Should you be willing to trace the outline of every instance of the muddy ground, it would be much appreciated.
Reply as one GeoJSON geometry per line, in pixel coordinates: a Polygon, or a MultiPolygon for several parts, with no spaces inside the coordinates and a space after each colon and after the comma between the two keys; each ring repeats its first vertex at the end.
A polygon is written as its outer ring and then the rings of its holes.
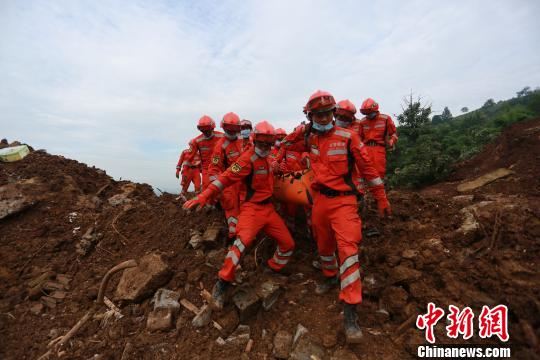
{"type": "MultiPolygon", "coordinates": [[[[273,358],[274,335],[281,329],[293,335],[299,323],[306,327],[314,344],[322,348],[324,358],[394,359],[414,358],[417,344],[424,343],[423,333],[416,329],[411,319],[426,312],[426,303],[432,302],[446,309],[448,305],[470,306],[478,316],[483,305],[507,304],[509,311],[509,343],[515,358],[538,358],[540,329],[540,276],[538,270],[540,247],[540,118],[513,125],[476,157],[458,166],[449,181],[416,192],[393,190],[388,195],[394,211],[391,219],[378,220],[369,197],[362,213],[364,222],[381,230],[380,236],[363,237],[361,255],[364,301],[358,308],[359,322],[364,331],[364,341],[357,345],[345,345],[342,329],[342,307],[337,300],[337,290],[324,296],[315,296],[313,289],[321,274],[311,264],[316,249],[300,224],[295,232],[298,248],[283,278],[264,274],[260,265],[263,259],[270,257],[274,248],[272,241],[263,237],[259,245],[247,251],[242,263],[240,286],[256,285],[268,279],[280,283],[284,291],[271,309],[259,311],[242,322],[249,325],[253,346],[247,354],[245,342],[220,345],[215,339],[228,337],[211,325],[196,330],[191,324],[192,313],[182,308],[171,330],[152,332],[147,329],[147,318],[152,309],[149,297],[137,303],[126,303],[114,299],[119,274],[112,279],[106,295],[120,307],[125,317],[105,323],[92,319],[63,348],[62,359],[123,359],[256,359],[273,358]],[[458,193],[457,185],[501,167],[510,168],[514,173],[472,191],[458,193]]],[[[156,196],[148,185],[113,180],[103,171],[38,149],[19,162],[0,164],[0,205],[12,207],[8,215],[0,213],[0,328],[0,359],[34,359],[47,352],[47,343],[71,328],[93,304],[102,278],[108,269],[125,260],[138,260],[148,253],[160,254],[171,270],[163,287],[177,292],[197,306],[203,305],[199,286],[210,290],[226,250],[222,237],[213,245],[194,250],[188,243],[194,230],[202,232],[215,222],[223,223],[221,212],[186,213],[172,194],[156,196]],[[35,287],[41,278],[50,282],[48,286],[35,287]]],[[[481,339],[475,334],[471,340],[447,339],[442,320],[436,328],[437,343],[502,344],[497,338],[481,339]]],[[[222,313],[213,313],[213,319],[219,322],[237,310],[230,303],[222,313]]]]}

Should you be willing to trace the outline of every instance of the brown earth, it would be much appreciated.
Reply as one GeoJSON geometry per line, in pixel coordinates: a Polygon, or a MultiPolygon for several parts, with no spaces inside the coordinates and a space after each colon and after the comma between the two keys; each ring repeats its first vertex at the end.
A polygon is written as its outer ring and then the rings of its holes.
{"type": "MultiPolygon", "coordinates": [[[[415,357],[417,344],[424,343],[423,335],[409,320],[426,312],[426,304],[430,301],[447,310],[448,305],[469,306],[475,311],[475,335],[471,340],[451,339],[445,336],[443,320],[436,327],[437,345],[446,343],[503,345],[497,338],[479,339],[476,320],[483,305],[507,304],[509,311],[509,343],[513,357],[526,359],[537,358],[540,332],[540,279],[538,271],[540,228],[539,184],[540,170],[540,118],[513,125],[476,157],[458,167],[451,180],[416,192],[392,191],[389,195],[394,214],[392,218],[382,221],[376,218],[371,200],[363,211],[364,222],[381,230],[381,235],[363,238],[361,250],[364,301],[358,308],[359,322],[364,331],[364,341],[357,345],[345,345],[342,329],[343,313],[335,292],[322,296],[314,295],[314,282],[320,279],[319,271],[311,266],[315,250],[301,225],[295,235],[298,247],[284,277],[276,278],[285,290],[271,310],[260,310],[246,320],[254,346],[249,353],[244,353],[245,343],[220,345],[215,340],[223,334],[210,325],[197,330],[191,326],[192,314],[182,308],[174,329],[163,332],[148,332],[145,322],[152,309],[149,297],[136,305],[116,301],[125,317],[104,324],[91,319],[63,349],[65,359],[120,359],[128,342],[133,346],[124,359],[206,359],[271,358],[274,335],[280,330],[293,334],[298,324],[305,326],[314,340],[324,349],[326,359],[347,349],[361,359],[402,359],[415,357]],[[500,167],[510,167],[516,173],[467,193],[457,193],[456,185],[500,167]]],[[[225,252],[225,241],[220,241],[212,252],[205,248],[194,251],[188,243],[192,230],[204,231],[213,221],[222,221],[220,211],[186,214],[171,193],[157,197],[148,185],[113,180],[102,171],[43,151],[34,151],[22,161],[0,164],[0,204],[15,193],[25,206],[0,220],[0,359],[34,359],[47,352],[47,343],[71,328],[93,304],[102,277],[109,268],[128,259],[138,260],[147,253],[159,253],[173,271],[165,287],[178,292],[197,306],[203,305],[199,287],[201,282],[210,291],[225,252]],[[41,275],[48,280],[49,287],[31,288],[41,275]],[[57,293],[53,286],[63,281],[67,284],[57,293]]],[[[259,246],[248,250],[242,262],[243,284],[255,284],[277,277],[262,272],[260,262],[272,255],[273,243],[265,238],[259,246]]],[[[114,301],[114,290],[121,276],[115,275],[106,294],[114,301]]],[[[223,313],[236,311],[230,303],[223,313]]],[[[219,322],[223,315],[214,313],[213,318],[219,322]]]]}

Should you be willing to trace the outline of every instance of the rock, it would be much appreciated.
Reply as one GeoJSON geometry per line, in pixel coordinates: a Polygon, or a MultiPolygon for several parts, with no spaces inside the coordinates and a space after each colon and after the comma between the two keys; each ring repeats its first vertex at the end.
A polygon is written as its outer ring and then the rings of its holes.
{"type": "Polygon", "coordinates": [[[23,211],[27,209],[34,204],[20,193],[5,195],[9,193],[6,189],[12,186],[12,183],[4,186],[0,187],[0,220],[9,216],[23,211]]]}
{"type": "Polygon", "coordinates": [[[113,206],[123,205],[125,204],[129,204],[133,201],[128,197],[130,193],[128,192],[129,193],[125,193],[117,194],[112,196],[108,199],[108,203],[113,206]]]}
{"type": "Polygon", "coordinates": [[[282,291],[279,284],[272,281],[267,281],[260,284],[256,291],[258,296],[262,299],[262,306],[266,311],[270,309],[275,303],[278,299],[282,291]]]}
{"type": "Polygon", "coordinates": [[[224,313],[217,321],[222,327],[224,329],[220,332],[225,336],[229,336],[238,326],[240,320],[236,310],[234,308],[224,313]]]}
{"type": "Polygon", "coordinates": [[[235,331],[226,339],[225,340],[226,343],[236,345],[236,346],[243,345],[247,344],[250,338],[250,327],[246,325],[239,325],[235,331]]]}
{"type": "Polygon", "coordinates": [[[326,348],[330,348],[334,347],[337,343],[337,332],[332,330],[329,330],[329,332],[323,335],[323,346],[326,348]]]}
{"type": "Polygon", "coordinates": [[[474,196],[475,195],[459,195],[457,196],[452,197],[452,198],[453,201],[461,205],[468,205],[472,203],[474,196]]]}
{"type": "Polygon", "coordinates": [[[382,292],[381,299],[382,307],[394,316],[401,318],[402,313],[403,309],[407,303],[408,294],[403,288],[399,287],[392,286],[387,288],[382,292]]]}
{"type": "Polygon", "coordinates": [[[57,291],[53,291],[49,296],[57,300],[63,300],[66,296],[66,292],[58,290],[57,291]]]}
{"type": "Polygon", "coordinates": [[[52,281],[47,281],[43,283],[42,288],[47,292],[51,292],[59,290],[64,290],[64,286],[60,283],[52,281]]]}
{"type": "Polygon", "coordinates": [[[203,327],[209,324],[211,320],[212,310],[209,306],[205,305],[198,314],[194,317],[192,321],[192,325],[197,328],[203,327]]]}
{"type": "Polygon", "coordinates": [[[285,331],[281,330],[275,334],[273,341],[273,350],[272,355],[279,359],[287,359],[291,350],[292,342],[293,338],[291,334],[285,331]]]}
{"type": "Polygon", "coordinates": [[[149,296],[158,288],[166,283],[169,279],[171,274],[168,266],[162,259],[160,255],[152,253],[141,258],[137,267],[124,270],[116,291],[116,299],[138,302],[149,296]]]}
{"type": "Polygon", "coordinates": [[[153,311],[148,315],[147,324],[147,329],[152,332],[157,331],[163,331],[171,329],[173,326],[173,316],[172,309],[165,308],[161,308],[153,311]]]}
{"type": "Polygon", "coordinates": [[[30,306],[30,311],[35,315],[39,315],[43,309],[44,307],[42,303],[38,302],[32,302],[30,306]]]}
{"type": "Polygon", "coordinates": [[[397,255],[387,255],[386,258],[386,262],[389,266],[393,267],[398,265],[400,263],[401,259],[401,257],[397,255]]]}
{"type": "Polygon", "coordinates": [[[191,237],[189,243],[193,249],[197,249],[201,247],[203,241],[201,235],[198,233],[194,233],[191,237]]]}
{"type": "Polygon", "coordinates": [[[391,273],[389,279],[389,284],[394,284],[403,282],[408,283],[417,280],[422,276],[422,272],[405,266],[403,265],[399,265],[391,270],[391,273]]]}
{"type": "Polygon", "coordinates": [[[241,323],[245,323],[248,319],[256,314],[261,304],[261,302],[258,296],[253,288],[249,286],[243,286],[237,290],[233,297],[233,302],[238,310],[239,312],[239,318],[241,323]]]}
{"type": "Polygon", "coordinates": [[[336,350],[330,358],[330,360],[359,360],[357,356],[354,353],[344,348],[336,350]]]}
{"type": "Polygon", "coordinates": [[[418,256],[419,252],[416,250],[411,249],[407,249],[402,252],[402,256],[403,258],[411,260],[416,258],[418,256]]]}
{"type": "Polygon", "coordinates": [[[56,301],[55,299],[48,296],[42,296],[41,299],[42,303],[48,307],[51,308],[55,308],[56,306],[56,301]]]}
{"type": "Polygon", "coordinates": [[[70,284],[72,279],[71,277],[65,274],[57,274],[56,277],[56,281],[61,284],[62,284],[65,289],[69,289],[70,284]]]}
{"type": "Polygon", "coordinates": [[[309,336],[302,336],[298,341],[291,354],[290,359],[295,360],[303,360],[324,359],[325,353],[323,348],[312,340],[309,336]]]}
{"type": "Polygon", "coordinates": [[[226,344],[225,340],[221,337],[218,337],[216,340],[216,342],[217,344],[222,346],[226,344]]]}
{"type": "Polygon", "coordinates": [[[308,329],[303,326],[302,324],[298,324],[297,326],[293,340],[293,344],[296,344],[299,339],[299,338],[308,333],[308,329]]]}
{"type": "Polygon", "coordinates": [[[471,181],[466,182],[458,185],[457,190],[459,192],[465,192],[473,190],[483,186],[498,179],[514,174],[514,171],[504,168],[500,168],[496,170],[481,176],[471,181]]]}
{"type": "Polygon", "coordinates": [[[213,244],[215,244],[219,237],[219,236],[221,229],[221,225],[218,223],[214,222],[204,233],[202,237],[202,240],[205,246],[213,244]]]}
{"type": "Polygon", "coordinates": [[[176,292],[163,288],[161,288],[156,292],[152,301],[154,304],[154,310],[161,309],[170,309],[175,315],[180,310],[180,306],[179,302],[180,294],[176,292]]]}

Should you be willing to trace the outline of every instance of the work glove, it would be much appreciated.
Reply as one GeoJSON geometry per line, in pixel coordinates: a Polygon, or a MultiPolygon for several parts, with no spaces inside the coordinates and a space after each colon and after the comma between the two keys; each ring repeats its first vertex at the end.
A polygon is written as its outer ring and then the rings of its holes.
{"type": "Polygon", "coordinates": [[[186,201],[183,205],[183,209],[189,210],[194,208],[199,209],[208,204],[212,204],[216,196],[219,192],[219,189],[213,185],[209,185],[209,187],[205,190],[196,196],[194,199],[186,201]]]}
{"type": "Polygon", "coordinates": [[[176,169],[176,178],[178,179],[179,178],[180,170],[181,169],[176,169]]]}
{"type": "Polygon", "coordinates": [[[392,137],[388,142],[388,145],[391,150],[393,150],[395,146],[396,140],[396,139],[392,137]]]}

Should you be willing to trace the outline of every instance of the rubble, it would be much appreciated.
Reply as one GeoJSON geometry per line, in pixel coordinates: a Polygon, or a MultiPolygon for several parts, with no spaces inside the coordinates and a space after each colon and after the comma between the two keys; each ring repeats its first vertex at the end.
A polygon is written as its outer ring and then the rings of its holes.
{"type": "Polygon", "coordinates": [[[260,298],[258,296],[255,290],[250,286],[243,286],[238,288],[233,296],[233,302],[237,309],[238,309],[240,322],[244,323],[250,318],[256,314],[261,304],[260,298]]]}
{"type": "Polygon", "coordinates": [[[262,301],[262,306],[264,310],[268,311],[276,302],[283,291],[280,286],[280,285],[273,281],[267,281],[262,283],[261,283],[256,292],[258,296],[262,301]]]}
{"type": "Polygon", "coordinates": [[[284,330],[280,330],[275,334],[273,341],[273,348],[272,355],[279,359],[287,359],[289,356],[291,350],[293,339],[291,334],[284,330]]]}
{"type": "Polygon", "coordinates": [[[324,359],[325,355],[324,349],[312,339],[308,336],[303,336],[298,339],[295,346],[293,350],[290,355],[290,359],[295,360],[303,360],[324,359]]]}
{"type": "Polygon", "coordinates": [[[147,324],[147,329],[150,331],[163,331],[168,330],[173,328],[173,310],[169,308],[159,308],[154,310],[148,315],[147,324]]]}
{"type": "Polygon", "coordinates": [[[137,267],[129,269],[123,272],[122,276],[116,290],[116,298],[122,300],[138,302],[149,296],[159,287],[167,283],[171,274],[168,266],[158,254],[152,253],[140,259],[137,267]]]}

